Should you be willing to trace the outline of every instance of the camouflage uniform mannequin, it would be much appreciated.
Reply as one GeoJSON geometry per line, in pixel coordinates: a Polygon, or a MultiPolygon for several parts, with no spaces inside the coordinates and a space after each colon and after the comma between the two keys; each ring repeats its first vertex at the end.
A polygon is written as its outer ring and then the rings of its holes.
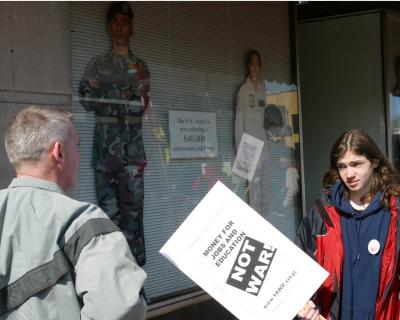
{"type": "Polygon", "coordinates": [[[94,140],[94,164],[97,196],[99,205],[125,234],[132,252],[139,265],[143,266],[145,262],[145,253],[143,223],[144,182],[143,175],[146,161],[142,136],[142,117],[149,104],[149,72],[145,63],[130,52],[128,45],[129,39],[132,34],[132,24],[133,14],[129,4],[124,2],[116,2],[111,5],[108,11],[108,29],[111,35],[113,43],[113,49],[111,53],[105,56],[95,57],[90,63],[84,76],[81,81],[79,90],[82,106],[88,111],[94,111],[96,116],[96,126],[94,140]]]}

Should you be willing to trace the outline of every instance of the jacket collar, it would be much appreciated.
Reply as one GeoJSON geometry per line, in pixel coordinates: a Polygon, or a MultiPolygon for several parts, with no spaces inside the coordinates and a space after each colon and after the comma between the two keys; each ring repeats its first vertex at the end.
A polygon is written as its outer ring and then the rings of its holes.
{"type": "Polygon", "coordinates": [[[128,53],[126,56],[122,56],[115,54],[112,50],[109,52],[109,56],[112,60],[116,61],[121,62],[123,61],[129,63],[133,63],[137,61],[136,56],[132,53],[130,49],[129,49],[128,53]]]}
{"type": "Polygon", "coordinates": [[[254,85],[252,81],[251,82],[249,75],[246,80],[246,82],[247,86],[251,87],[254,90],[256,90],[263,87],[263,82],[260,80],[257,81],[257,89],[254,85]]]}
{"type": "Polygon", "coordinates": [[[29,187],[43,189],[54,192],[62,194],[65,194],[61,188],[55,183],[50,181],[32,177],[25,176],[23,177],[18,177],[13,179],[8,188],[27,187],[29,187]]]}

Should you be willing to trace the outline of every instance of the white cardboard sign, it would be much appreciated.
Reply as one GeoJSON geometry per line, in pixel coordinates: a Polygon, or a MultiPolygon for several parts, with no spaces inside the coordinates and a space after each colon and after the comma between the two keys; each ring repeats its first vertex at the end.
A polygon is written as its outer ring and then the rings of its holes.
{"type": "Polygon", "coordinates": [[[279,320],[292,319],[327,277],[328,273],[243,201],[219,181],[209,192],[160,250],[161,254],[167,258],[189,277],[238,318],[242,320],[279,320]]]}

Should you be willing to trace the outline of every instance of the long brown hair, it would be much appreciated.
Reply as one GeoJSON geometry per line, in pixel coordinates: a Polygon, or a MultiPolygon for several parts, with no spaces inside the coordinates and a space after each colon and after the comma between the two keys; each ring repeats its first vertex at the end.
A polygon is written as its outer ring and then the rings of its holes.
{"type": "Polygon", "coordinates": [[[372,138],[364,131],[360,129],[350,129],[340,135],[333,145],[330,154],[330,167],[325,174],[323,178],[323,185],[325,188],[329,188],[336,182],[340,180],[337,165],[338,160],[348,151],[361,156],[365,156],[369,161],[377,163],[377,166],[374,170],[374,176],[370,191],[360,199],[363,202],[367,202],[371,201],[376,192],[381,191],[383,194],[383,201],[386,206],[389,206],[390,197],[393,195],[400,195],[400,178],[398,173],[392,166],[386,157],[380,150],[372,138]]]}

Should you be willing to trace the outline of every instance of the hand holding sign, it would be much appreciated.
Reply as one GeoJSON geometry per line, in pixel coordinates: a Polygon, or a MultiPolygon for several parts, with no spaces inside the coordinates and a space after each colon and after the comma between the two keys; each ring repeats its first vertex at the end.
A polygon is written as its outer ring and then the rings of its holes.
{"type": "Polygon", "coordinates": [[[319,311],[313,301],[309,300],[299,312],[297,315],[298,319],[301,320],[326,320],[323,316],[319,314],[319,311]]]}

